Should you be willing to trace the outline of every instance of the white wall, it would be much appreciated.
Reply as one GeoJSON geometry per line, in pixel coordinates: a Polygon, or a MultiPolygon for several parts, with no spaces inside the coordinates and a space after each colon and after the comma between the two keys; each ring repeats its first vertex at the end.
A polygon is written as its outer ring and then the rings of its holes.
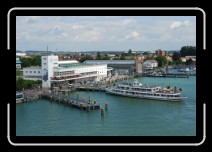
{"type": "Polygon", "coordinates": [[[16,64],[16,68],[21,69],[21,64],[16,64]]]}
{"type": "Polygon", "coordinates": [[[23,68],[23,78],[26,80],[42,80],[42,70],[40,66],[40,68],[38,67],[26,67],[28,68],[23,68]]]}
{"type": "Polygon", "coordinates": [[[53,69],[54,67],[58,67],[58,56],[42,56],[41,60],[42,68],[42,87],[46,88],[50,88],[51,87],[50,78],[51,77],[53,76],[53,69]]]}

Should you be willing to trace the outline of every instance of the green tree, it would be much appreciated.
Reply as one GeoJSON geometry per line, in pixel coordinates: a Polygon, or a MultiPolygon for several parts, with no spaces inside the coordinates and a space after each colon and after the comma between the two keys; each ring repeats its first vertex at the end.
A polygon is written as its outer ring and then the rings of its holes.
{"type": "Polygon", "coordinates": [[[106,53],[105,55],[101,57],[101,60],[109,60],[110,58],[106,53]]]}
{"type": "Polygon", "coordinates": [[[21,65],[23,67],[30,67],[32,64],[32,59],[30,58],[21,58],[20,61],[22,62],[21,65]]]}
{"type": "Polygon", "coordinates": [[[181,47],[181,48],[180,52],[182,57],[187,56],[196,56],[196,46],[185,46],[181,47]]]}
{"type": "Polygon", "coordinates": [[[174,52],[172,57],[173,61],[177,61],[180,60],[181,54],[180,52],[174,52]]]}
{"type": "Polygon", "coordinates": [[[155,59],[158,63],[158,66],[161,67],[162,67],[167,64],[167,60],[165,56],[158,55],[155,59]]]}
{"type": "Polygon", "coordinates": [[[101,60],[101,56],[100,52],[97,52],[97,55],[96,60],[101,60]]]}
{"type": "Polygon", "coordinates": [[[20,69],[16,69],[16,76],[23,76],[22,71],[21,73],[20,69]]]}
{"type": "Polygon", "coordinates": [[[90,55],[85,55],[87,56],[83,56],[79,61],[81,63],[82,63],[86,60],[93,60],[93,57],[90,55]]]}
{"type": "Polygon", "coordinates": [[[122,52],[120,59],[121,60],[126,60],[125,54],[123,53],[122,52]]]}
{"type": "Polygon", "coordinates": [[[41,85],[42,81],[40,80],[35,81],[33,80],[25,80],[22,78],[18,78],[16,81],[16,90],[18,91],[22,91],[24,87],[24,89],[29,89],[37,85],[41,85]]]}
{"type": "Polygon", "coordinates": [[[129,56],[132,56],[132,50],[130,48],[127,55],[129,56]]]}
{"type": "Polygon", "coordinates": [[[144,52],[143,55],[149,55],[149,52],[144,52]]]}
{"type": "Polygon", "coordinates": [[[194,63],[193,62],[191,58],[188,60],[186,60],[186,65],[190,65],[194,63]]]}

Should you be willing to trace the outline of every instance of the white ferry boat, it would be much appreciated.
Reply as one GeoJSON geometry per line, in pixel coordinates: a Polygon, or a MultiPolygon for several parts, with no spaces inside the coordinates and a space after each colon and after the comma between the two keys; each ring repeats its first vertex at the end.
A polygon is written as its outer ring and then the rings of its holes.
{"type": "Polygon", "coordinates": [[[134,80],[134,82],[124,82],[115,86],[112,86],[108,88],[106,88],[106,93],[117,95],[132,97],[150,99],[160,100],[179,101],[188,97],[184,97],[180,96],[182,89],[176,90],[176,86],[175,89],[169,88],[171,89],[166,88],[162,88],[158,85],[150,85],[139,83],[138,84],[138,80],[134,80]]]}

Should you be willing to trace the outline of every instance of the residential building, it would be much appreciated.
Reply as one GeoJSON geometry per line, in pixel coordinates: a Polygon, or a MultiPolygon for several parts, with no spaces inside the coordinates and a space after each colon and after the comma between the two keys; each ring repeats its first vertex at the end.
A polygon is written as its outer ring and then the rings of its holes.
{"type": "Polygon", "coordinates": [[[153,69],[157,67],[158,67],[158,62],[155,60],[148,60],[144,62],[144,69],[153,69]]]}
{"type": "Polygon", "coordinates": [[[156,50],[155,53],[157,55],[165,56],[166,52],[164,50],[158,49],[160,50],[156,50]]]}
{"type": "Polygon", "coordinates": [[[180,59],[182,62],[186,62],[186,58],[185,57],[181,57],[180,59]]]}

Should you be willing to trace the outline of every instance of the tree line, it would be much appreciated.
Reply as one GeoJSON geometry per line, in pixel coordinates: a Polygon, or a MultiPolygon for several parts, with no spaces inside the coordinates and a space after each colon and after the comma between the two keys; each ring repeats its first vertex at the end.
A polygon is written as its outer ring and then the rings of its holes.
{"type": "Polygon", "coordinates": [[[20,78],[16,79],[16,91],[22,91],[24,89],[30,89],[36,86],[37,85],[41,85],[42,83],[42,81],[40,80],[24,80],[23,78],[20,78]]]}
{"type": "Polygon", "coordinates": [[[33,55],[29,58],[21,58],[20,61],[22,62],[21,65],[23,67],[37,66],[41,66],[41,55],[33,55]]]}

